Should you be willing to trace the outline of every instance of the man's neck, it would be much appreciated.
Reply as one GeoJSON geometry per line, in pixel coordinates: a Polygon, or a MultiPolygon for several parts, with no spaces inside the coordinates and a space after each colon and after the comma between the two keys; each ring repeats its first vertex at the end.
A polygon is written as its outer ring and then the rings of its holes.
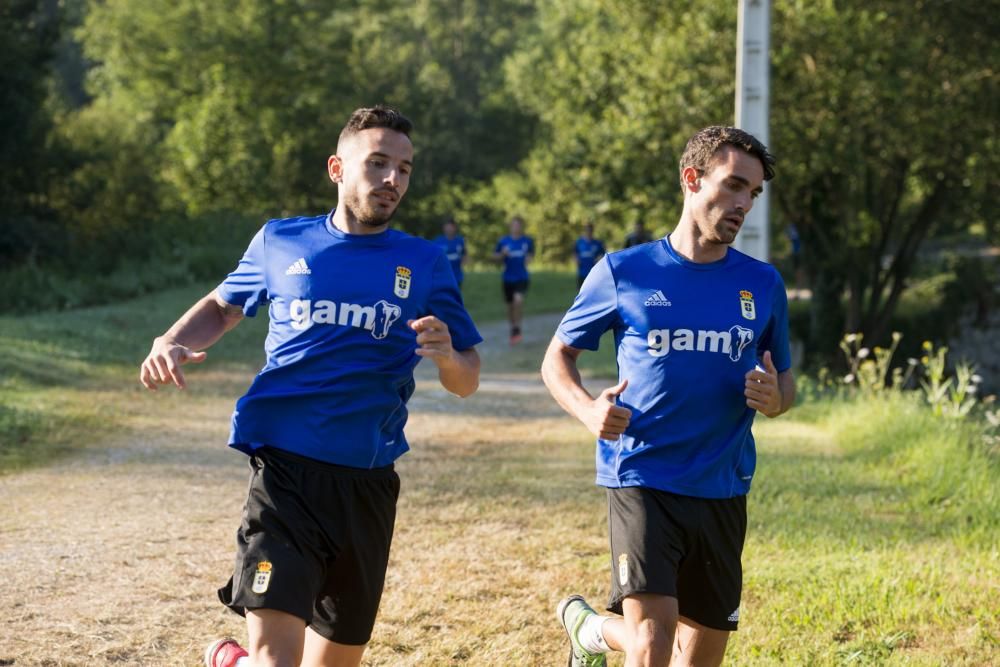
{"type": "Polygon", "coordinates": [[[669,243],[676,253],[682,257],[694,263],[711,263],[725,258],[728,251],[728,245],[710,242],[701,235],[695,222],[691,219],[683,215],[681,219],[669,237],[669,243]]]}
{"type": "Polygon", "coordinates": [[[371,226],[359,222],[346,206],[338,205],[332,217],[332,223],[336,228],[345,233],[355,235],[368,235],[381,233],[386,230],[388,226],[388,222],[378,226],[371,226]]]}

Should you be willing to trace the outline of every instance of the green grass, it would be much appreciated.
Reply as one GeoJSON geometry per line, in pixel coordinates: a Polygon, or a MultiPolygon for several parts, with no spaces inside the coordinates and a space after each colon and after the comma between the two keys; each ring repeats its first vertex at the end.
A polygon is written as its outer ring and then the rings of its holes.
{"type": "Polygon", "coordinates": [[[776,420],[758,420],[755,430],[760,447],[758,470],[749,504],[750,524],[746,553],[744,616],[750,626],[735,636],[730,664],[983,665],[1000,650],[1000,553],[1000,462],[986,454],[970,427],[938,419],[909,397],[888,396],[873,400],[810,404],[776,420]]]}

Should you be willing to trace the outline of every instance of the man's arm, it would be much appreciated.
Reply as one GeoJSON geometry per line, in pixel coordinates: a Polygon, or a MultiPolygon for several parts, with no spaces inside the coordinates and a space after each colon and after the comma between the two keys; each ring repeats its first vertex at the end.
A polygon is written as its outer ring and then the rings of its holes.
{"type": "Polygon", "coordinates": [[[201,363],[206,357],[204,350],[216,342],[228,331],[237,325],[243,318],[242,308],[225,302],[214,289],[190,308],[162,335],[154,339],[151,350],[140,367],[140,381],[147,389],[156,390],[158,384],[166,384],[171,382],[181,389],[187,387],[181,365],[188,363],[201,363]]]}
{"type": "Polygon", "coordinates": [[[548,348],[541,367],[543,381],[553,397],[561,407],[584,424],[592,434],[602,439],[617,440],[628,426],[631,414],[630,410],[615,404],[615,397],[623,392],[628,384],[628,380],[623,380],[617,385],[604,389],[596,399],[583,387],[577,364],[577,360],[582,350],[567,345],[554,336],[548,348]]]}
{"type": "Polygon", "coordinates": [[[745,391],[748,406],[771,418],[776,417],[790,409],[794,403],[796,391],[794,378],[791,369],[778,373],[772,361],[770,351],[765,351],[762,359],[763,365],[763,370],[754,369],[748,372],[746,376],[745,391]]]}
{"type": "Polygon", "coordinates": [[[453,348],[449,329],[445,323],[434,316],[426,316],[419,319],[410,321],[409,325],[417,334],[417,356],[431,358],[437,366],[441,385],[450,392],[464,398],[475,392],[479,385],[480,359],[478,353],[474,348],[459,351],[453,348]]]}

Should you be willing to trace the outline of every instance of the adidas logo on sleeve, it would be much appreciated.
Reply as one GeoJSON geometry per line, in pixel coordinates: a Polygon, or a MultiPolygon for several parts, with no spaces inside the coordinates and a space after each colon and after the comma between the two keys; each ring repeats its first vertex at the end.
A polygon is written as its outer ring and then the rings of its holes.
{"type": "Polygon", "coordinates": [[[286,269],[285,275],[306,275],[311,274],[311,270],[307,265],[304,258],[300,258],[286,269]]]}
{"type": "Polygon", "coordinates": [[[644,301],[644,305],[648,307],[651,306],[672,306],[671,302],[667,299],[661,290],[658,290],[653,293],[644,301]]]}

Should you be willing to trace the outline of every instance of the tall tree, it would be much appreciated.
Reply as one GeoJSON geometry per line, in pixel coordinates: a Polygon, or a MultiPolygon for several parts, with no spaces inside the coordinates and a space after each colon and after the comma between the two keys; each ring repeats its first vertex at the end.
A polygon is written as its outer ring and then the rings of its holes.
{"type": "Polygon", "coordinates": [[[995,3],[915,0],[904,8],[895,2],[864,0],[792,0],[774,3],[772,140],[781,157],[780,183],[774,189],[781,218],[796,224],[802,236],[805,259],[813,287],[811,349],[832,351],[842,330],[862,331],[873,343],[885,338],[891,317],[910,278],[921,244],[933,234],[968,226],[997,205],[996,191],[984,187],[984,179],[997,177],[997,120],[1000,116],[1000,52],[995,45],[1000,19],[995,3]]]}
{"type": "Polygon", "coordinates": [[[47,234],[41,233],[43,227],[51,227],[51,215],[43,197],[51,169],[47,138],[52,122],[51,115],[46,107],[47,86],[55,42],[58,36],[58,22],[53,3],[42,0],[7,0],[0,5],[0,101],[0,213],[0,262],[11,263],[32,255],[46,243],[47,234]]]}
{"type": "Polygon", "coordinates": [[[496,180],[496,196],[510,212],[522,212],[540,240],[541,254],[548,258],[567,258],[581,223],[595,222],[598,234],[617,242],[632,223],[641,220],[657,232],[666,233],[676,223],[681,201],[677,163],[686,138],[697,128],[712,123],[730,123],[732,118],[734,40],[710,37],[728,32],[735,22],[735,7],[725,2],[634,3],[623,0],[548,0],[539,3],[535,32],[527,35],[507,66],[508,86],[521,104],[539,117],[542,126],[531,153],[515,174],[506,174],[496,180]]]}

